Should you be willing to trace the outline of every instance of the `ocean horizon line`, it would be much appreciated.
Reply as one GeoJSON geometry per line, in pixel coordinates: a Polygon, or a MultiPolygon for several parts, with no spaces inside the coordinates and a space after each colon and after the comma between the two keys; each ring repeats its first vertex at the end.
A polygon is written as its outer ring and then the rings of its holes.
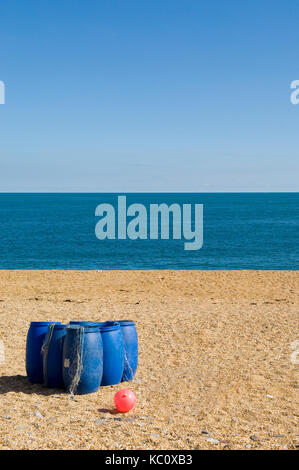
{"type": "Polygon", "coordinates": [[[37,195],[44,194],[50,195],[51,194],[89,194],[87,195],[108,194],[110,195],[115,194],[138,194],[142,195],[149,194],[168,194],[172,195],[177,194],[299,194],[299,190],[297,191],[197,191],[141,191],[143,192],[135,191],[102,191],[104,192],[96,191],[8,191],[0,192],[0,195],[25,194],[33,194],[37,195]]]}

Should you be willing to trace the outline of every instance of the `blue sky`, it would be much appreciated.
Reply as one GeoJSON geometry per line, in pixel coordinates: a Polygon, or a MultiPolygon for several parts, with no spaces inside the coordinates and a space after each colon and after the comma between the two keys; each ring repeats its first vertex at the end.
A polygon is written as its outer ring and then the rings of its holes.
{"type": "Polygon", "coordinates": [[[299,107],[290,103],[290,82],[299,78],[299,2],[295,0],[254,0],[246,2],[235,1],[165,0],[11,0],[0,3],[0,79],[6,84],[6,104],[0,106],[0,191],[84,191],[91,192],[116,191],[298,191],[299,160],[298,155],[299,107]]]}

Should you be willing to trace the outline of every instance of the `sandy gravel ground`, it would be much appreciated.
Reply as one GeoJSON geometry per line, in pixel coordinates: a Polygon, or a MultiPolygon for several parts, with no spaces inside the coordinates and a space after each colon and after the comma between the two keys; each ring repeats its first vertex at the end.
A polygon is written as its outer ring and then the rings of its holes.
{"type": "Polygon", "coordinates": [[[0,271],[0,339],[5,345],[5,363],[0,365],[0,449],[292,449],[299,445],[296,423],[298,419],[298,357],[291,345],[298,339],[299,274],[295,271],[196,271],[113,271],[0,271]],[[64,392],[30,384],[26,378],[24,365],[26,335],[30,320],[47,320],[67,322],[72,319],[92,320],[131,319],[136,320],[140,344],[139,368],[134,381],[120,386],[103,387],[95,394],[79,396],[74,400],[64,392]],[[128,386],[138,395],[136,408],[126,415],[113,413],[113,395],[122,386],[128,386]]]}

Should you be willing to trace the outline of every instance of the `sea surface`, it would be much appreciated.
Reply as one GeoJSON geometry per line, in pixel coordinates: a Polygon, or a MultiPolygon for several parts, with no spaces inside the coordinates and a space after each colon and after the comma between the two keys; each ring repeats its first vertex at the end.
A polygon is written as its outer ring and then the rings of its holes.
{"type": "Polygon", "coordinates": [[[203,204],[203,247],[196,251],[184,251],[184,240],[129,240],[99,240],[95,234],[95,227],[99,217],[95,217],[95,208],[102,203],[110,203],[117,209],[117,194],[90,194],[86,193],[70,194],[41,194],[1,193],[0,198],[0,269],[67,269],[76,270],[135,269],[188,269],[211,270],[253,269],[270,270],[299,270],[299,193],[160,193],[126,194],[128,206],[133,203],[142,203],[146,208],[151,204],[203,204]]]}

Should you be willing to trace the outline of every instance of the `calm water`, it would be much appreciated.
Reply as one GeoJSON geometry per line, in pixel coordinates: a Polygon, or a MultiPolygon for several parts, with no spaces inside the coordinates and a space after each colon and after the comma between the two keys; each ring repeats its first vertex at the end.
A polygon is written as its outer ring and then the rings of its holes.
{"type": "Polygon", "coordinates": [[[247,193],[183,194],[127,194],[128,205],[139,201],[146,206],[150,203],[200,203],[204,205],[204,247],[197,251],[184,251],[182,241],[175,240],[101,241],[95,237],[95,226],[98,219],[94,216],[97,205],[104,202],[116,203],[117,194],[84,194],[0,194],[0,269],[203,269],[207,270],[226,269],[299,269],[299,193],[247,193]]]}

